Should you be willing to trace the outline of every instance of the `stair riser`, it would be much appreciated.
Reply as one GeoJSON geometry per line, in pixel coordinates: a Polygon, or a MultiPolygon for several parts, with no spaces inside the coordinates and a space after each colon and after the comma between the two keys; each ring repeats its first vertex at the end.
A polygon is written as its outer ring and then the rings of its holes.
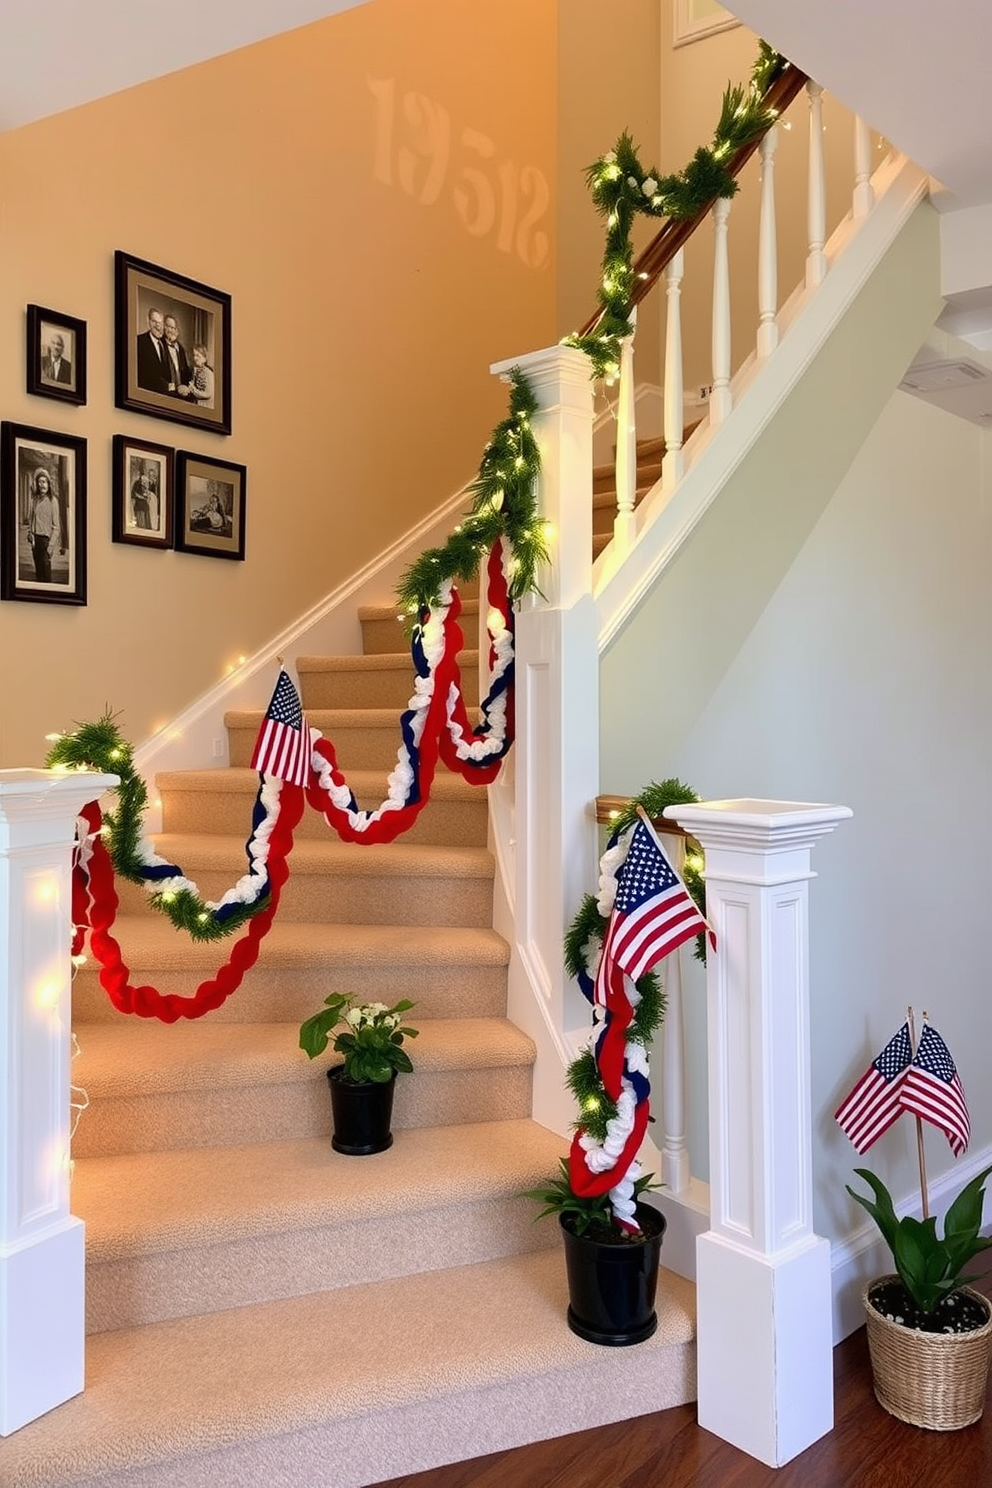
{"type": "MultiPolygon", "coordinates": [[[[345,924],[435,925],[480,927],[491,925],[492,878],[458,878],[367,874],[357,878],[342,874],[292,874],[282,890],[278,914],[281,922],[331,922],[345,924]]],[[[206,900],[217,901],[237,878],[237,870],[223,873],[189,864],[183,865],[206,900]]],[[[118,884],[121,914],[152,913],[147,904],[147,896],[140,886],[124,883],[118,884]]]]}
{"type": "MultiPolygon", "coordinates": [[[[362,634],[363,652],[367,655],[410,653],[410,640],[404,633],[404,624],[398,606],[389,608],[387,612],[371,614],[359,609],[359,618],[362,634]]],[[[474,648],[478,631],[478,599],[469,598],[462,592],[462,610],[459,621],[466,645],[474,648]]]]}
{"type": "MultiPolygon", "coordinates": [[[[367,669],[358,667],[341,670],[300,673],[303,709],[395,708],[399,712],[407,708],[414,693],[415,675],[411,662],[405,660],[395,668],[367,669]]],[[[466,658],[462,666],[461,676],[463,695],[468,706],[477,705],[479,700],[478,671],[474,659],[466,658]]]]}
{"type": "MultiPolygon", "coordinates": [[[[73,1156],[82,1157],[288,1140],[331,1134],[330,1099],[323,1068],[314,1067],[312,1076],[282,1083],[252,1084],[248,1078],[242,1085],[166,1092],[131,1098],[92,1098],[73,1140],[73,1156]]],[[[421,1070],[397,1082],[392,1125],[394,1130],[522,1118],[530,1115],[531,1064],[482,1069],[439,1071],[421,1070]]]]}
{"type": "MultiPolygon", "coordinates": [[[[333,745],[338,765],[346,773],[359,769],[392,771],[396,764],[400,740],[398,712],[388,725],[378,726],[368,724],[352,725],[321,730],[333,745]]],[[[249,768],[258,732],[259,722],[243,727],[228,727],[231,765],[249,768]]],[[[447,773],[444,765],[439,765],[439,771],[447,773]]]]}
{"type": "MultiPolygon", "coordinates": [[[[162,791],[163,831],[181,833],[249,834],[254,793],[187,791],[169,789],[162,791]]],[[[435,798],[423,811],[412,829],[404,833],[399,840],[412,845],[486,846],[488,809],[485,789],[479,788],[475,797],[468,800],[450,800],[435,798]]],[[[313,809],[306,809],[293,837],[314,840],[336,840],[336,834],[323,816],[313,809]]],[[[385,787],[379,800],[358,802],[366,809],[376,809],[385,797],[385,787]]]]}
{"type": "MultiPolygon", "coordinates": [[[[416,1022],[437,1018],[487,1018],[504,1016],[506,1004],[506,969],[500,966],[453,966],[436,964],[417,973],[408,967],[368,964],[359,967],[325,958],[305,968],[268,968],[261,962],[249,972],[238,991],[208,1015],[211,1023],[285,1022],[296,1025],[314,1013],[330,993],[346,991],[362,1000],[392,1003],[407,998],[416,1002],[416,1022]]],[[[76,1023],[113,1022],[121,1018],[100,985],[96,971],[83,968],[73,981],[73,1016],[76,1023]]],[[[146,966],[132,966],[132,983],[150,984],[162,991],[192,997],[200,983],[214,974],[220,959],[214,947],[215,959],[196,972],[174,972],[146,966]]]]}
{"type": "MultiPolygon", "coordinates": [[[[89,1333],[226,1310],[273,1299],[314,1294],[348,1286],[543,1250],[560,1245],[556,1225],[534,1223],[534,1205],[529,1201],[507,1197],[426,1212],[394,1211],[362,1221],[246,1238],[228,1243],[182,1245],[158,1253],[87,1265],[86,1324],[89,1333]]],[[[340,1157],[327,1145],[328,1164],[372,1160],[340,1157]]]]}

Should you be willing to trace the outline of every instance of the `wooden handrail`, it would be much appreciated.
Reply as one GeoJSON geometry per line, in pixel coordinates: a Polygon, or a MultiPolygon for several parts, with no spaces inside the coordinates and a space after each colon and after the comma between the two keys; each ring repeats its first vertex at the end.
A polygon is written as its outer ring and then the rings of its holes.
{"type": "MultiPolygon", "coordinates": [[[[717,198],[713,197],[691,217],[679,220],[669,219],[638,257],[633,266],[635,278],[630,305],[636,305],[646,296],[676,254],[708,214],[717,198]]],[[[782,72],[773,80],[764,97],[765,106],[775,111],[776,118],[785,111],[808,81],[808,75],[787,62],[782,72]]],[[[736,178],[759,145],[760,135],[734,153],[728,165],[728,172],[736,178]]],[[[605,312],[600,308],[583,325],[577,334],[585,337],[594,330],[605,312]]]]}

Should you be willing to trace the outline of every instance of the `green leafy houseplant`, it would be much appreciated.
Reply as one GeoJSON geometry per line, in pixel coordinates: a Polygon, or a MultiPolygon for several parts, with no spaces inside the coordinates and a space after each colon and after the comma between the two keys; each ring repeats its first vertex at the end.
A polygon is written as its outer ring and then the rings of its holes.
{"type": "Polygon", "coordinates": [[[402,1047],[404,1039],[416,1037],[419,1031],[402,1023],[402,1016],[415,1005],[405,998],[389,1008],[381,1002],[357,1003],[348,994],[332,994],[325,1001],[324,1007],[301,1025],[299,1044],[311,1059],[323,1053],[339,1025],[342,1030],[333,1038],[332,1049],[344,1059],[343,1078],[356,1084],[374,1083],[385,1084],[398,1072],[411,1072],[413,1067],[408,1054],[402,1047]]]}
{"type": "Polygon", "coordinates": [[[959,1193],[945,1215],[943,1237],[938,1236],[935,1215],[920,1221],[912,1216],[897,1217],[890,1194],[881,1180],[868,1169],[855,1169],[856,1174],[873,1190],[874,1200],[847,1187],[848,1192],[872,1216],[891,1252],[896,1271],[920,1318],[914,1326],[943,1330],[948,1325],[943,1321],[931,1321],[934,1311],[976,1277],[963,1274],[965,1267],[977,1253],[992,1246],[992,1240],[981,1235],[986,1180],[992,1173],[991,1165],[974,1177],[959,1193]]]}
{"type": "MultiPolygon", "coordinates": [[[[579,1197],[571,1188],[567,1159],[561,1158],[559,1175],[548,1179],[539,1187],[525,1191],[523,1196],[545,1205],[535,1219],[541,1219],[553,1214],[565,1219],[570,1231],[577,1236],[588,1236],[603,1243],[639,1243],[640,1236],[627,1233],[615,1226],[608,1192],[594,1197],[579,1197]]],[[[657,1189],[661,1186],[653,1180],[653,1175],[647,1174],[634,1181],[634,1199],[638,1201],[643,1193],[657,1189]]]]}

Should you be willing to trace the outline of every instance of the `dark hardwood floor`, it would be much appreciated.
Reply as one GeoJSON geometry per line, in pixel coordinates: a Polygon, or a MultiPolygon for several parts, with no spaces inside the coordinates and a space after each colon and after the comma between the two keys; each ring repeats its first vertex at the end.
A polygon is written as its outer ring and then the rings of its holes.
{"type": "MultiPolygon", "coordinates": [[[[782,1468],[772,1470],[696,1426],[695,1406],[687,1406],[392,1480],[382,1488],[992,1488],[992,1383],[985,1415],[972,1427],[949,1433],[926,1431],[900,1423],[877,1404],[873,1394],[864,1328],[835,1348],[835,1425],[833,1431],[782,1468]]],[[[987,1251],[970,1268],[983,1274],[976,1288],[992,1298],[992,1251],[987,1251]]]]}

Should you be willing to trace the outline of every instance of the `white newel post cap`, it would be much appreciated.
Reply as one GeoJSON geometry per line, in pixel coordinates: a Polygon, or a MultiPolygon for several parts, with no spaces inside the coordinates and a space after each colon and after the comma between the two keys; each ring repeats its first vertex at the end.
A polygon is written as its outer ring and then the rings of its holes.
{"type": "Polygon", "coordinates": [[[800,866],[804,859],[808,865],[808,851],[818,840],[832,832],[838,823],[853,816],[852,808],[837,805],[743,798],[670,805],[663,813],[690,832],[707,850],[707,873],[716,873],[734,866],[735,860],[740,859],[740,867],[755,866],[755,859],[769,857],[775,861],[775,878],[792,876],[791,869],[796,868],[802,876],[814,876],[800,866]]]}
{"type": "Polygon", "coordinates": [[[25,769],[0,770],[0,850],[16,845],[39,845],[74,840],[75,819],[82,807],[119,784],[119,776],[84,770],[25,769]]]}

